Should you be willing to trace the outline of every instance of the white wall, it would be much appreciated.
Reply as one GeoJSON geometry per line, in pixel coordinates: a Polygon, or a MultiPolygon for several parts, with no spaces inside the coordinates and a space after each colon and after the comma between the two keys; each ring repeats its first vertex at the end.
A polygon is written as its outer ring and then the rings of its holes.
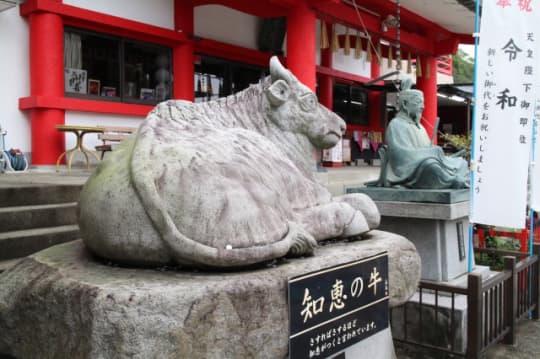
{"type": "MultiPolygon", "coordinates": [[[[371,67],[370,63],[366,61],[366,53],[362,51],[362,55],[360,59],[356,59],[354,55],[355,37],[356,31],[349,28],[349,32],[351,44],[351,50],[349,55],[345,55],[342,48],[337,52],[333,54],[333,68],[337,70],[369,78],[371,74],[371,67]]],[[[338,24],[336,27],[336,33],[339,35],[344,35],[347,29],[343,26],[338,24]]],[[[330,45],[332,40],[332,27],[327,28],[330,45]]],[[[363,42],[365,47],[365,38],[363,42]]]]}
{"type": "Polygon", "coordinates": [[[247,48],[253,49],[257,49],[257,36],[258,32],[259,18],[219,5],[205,5],[196,7],[194,13],[194,31],[195,35],[200,37],[228,43],[247,48]]]}
{"type": "Polygon", "coordinates": [[[174,0],[64,0],[63,4],[75,6],[86,9],[120,17],[153,25],[170,29],[174,29],[174,0]]]}
{"type": "Polygon", "coordinates": [[[18,109],[18,101],[20,97],[27,97],[30,93],[29,66],[29,32],[26,20],[19,15],[19,8],[16,6],[0,13],[0,126],[9,132],[6,137],[6,149],[18,148],[25,152],[29,152],[31,146],[29,114],[18,109]]]}

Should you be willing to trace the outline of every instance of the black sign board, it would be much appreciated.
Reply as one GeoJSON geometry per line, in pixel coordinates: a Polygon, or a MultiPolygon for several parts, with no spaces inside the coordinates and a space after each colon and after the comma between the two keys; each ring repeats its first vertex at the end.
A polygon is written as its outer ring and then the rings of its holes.
{"type": "Polygon", "coordinates": [[[376,255],[359,260],[327,268],[292,278],[288,282],[290,334],[289,347],[289,358],[296,359],[327,358],[364,339],[388,327],[388,256],[386,251],[376,255]]]}

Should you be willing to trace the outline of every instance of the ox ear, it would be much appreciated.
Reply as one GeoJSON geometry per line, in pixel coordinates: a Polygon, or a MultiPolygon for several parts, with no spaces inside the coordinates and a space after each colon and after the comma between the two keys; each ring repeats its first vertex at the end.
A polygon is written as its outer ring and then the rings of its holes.
{"type": "Polygon", "coordinates": [[[286,81],[282,80],[277,80],[268,88],[267,92],[267,96],[270,102],[274,106],[279,106],[286,101],[290,94],[290,86],[286,81]]]}

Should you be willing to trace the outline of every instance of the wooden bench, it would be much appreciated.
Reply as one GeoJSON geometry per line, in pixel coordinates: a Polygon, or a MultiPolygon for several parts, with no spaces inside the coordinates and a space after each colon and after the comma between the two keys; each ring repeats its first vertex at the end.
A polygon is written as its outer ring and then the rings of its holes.
{"type": "Polygon", "coordinates": [[[101,160],[103,160],[105,152],[112,151],[112,143],[118,143],[122,141],[128,137],[132,133],[137,130],[136,128],[128,127],[103,127],[103,133],[98,134],[98,138],[104,143],[101,145],[95,146],[96,151],[101,151],[101,160]]]}

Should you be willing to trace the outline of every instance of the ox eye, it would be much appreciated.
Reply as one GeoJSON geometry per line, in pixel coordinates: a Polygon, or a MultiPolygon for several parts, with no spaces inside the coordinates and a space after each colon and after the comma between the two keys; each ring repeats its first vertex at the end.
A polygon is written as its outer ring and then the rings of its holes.
{"type": "Polygon", "coordinates": [[[318,104],[318,100],[314,94],[309,93],[305,95],[300,98],[300,107],[305,111],[312,111],[316,109],[318,104]]]}

